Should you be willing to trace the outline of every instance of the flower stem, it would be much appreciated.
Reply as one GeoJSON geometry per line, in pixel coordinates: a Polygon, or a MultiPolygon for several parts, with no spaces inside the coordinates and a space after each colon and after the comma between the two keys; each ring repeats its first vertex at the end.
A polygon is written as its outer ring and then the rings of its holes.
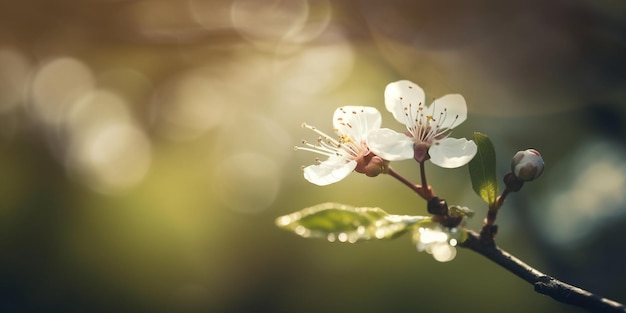
{"type": "Polygon", "coordinates": [[[398,173],[390,167],[389,167],[387,173],[401,182],[405,185],[412,189],[414,191],[419,194],[421,189],[421,185],[416,185],[412,183],[398,173]]]}
{"type": "Polygon", "coordinates": [[[507,187],[500,196],[496,199],[496,202],[489,206],[486,218],[485,218],[482,230],[481,235],[484,239],[493,241],[497,232],[497,226],[495,223],[499,209],[502,207],[506,198],[512,191],[512,190],[507,187]]]}
{"type": "Polygon", "coordinates": [[[387,171],[387,174],[396,179],[412,190],[425,200],[429,200],[429,198],[427,198],[427,194],[428,194],[424,188],[422,186],[414,184],[395,171],[390,167],[389,167],[387,171]]]}
{"type": "Polygon", "coordinates": [[[496,210],[499,210],[503,205],[506,198],[511,192],[512,191],[508,188],[507,188],[503,191],[502,195],[499,196],[496,203],[496,210]]]}
{"type": "Polygon", "coordinates": [[[419,162],[420,166],[420,173],[422,186],[429,186],[426,179],[425,168],[425,163],[426,162],[423,161],[419,162]]]}
{"type": "Polygon", "coordinates": [[[434,197],[433,193],[431,188],[427,187],[426,188],[422,187],[425,185],[417,185],[412,183],[395,171],[390,167],[388,167],[387,173],[402,183],[410,188],[424,199],[428,201],[429,200],[434,197]]]}

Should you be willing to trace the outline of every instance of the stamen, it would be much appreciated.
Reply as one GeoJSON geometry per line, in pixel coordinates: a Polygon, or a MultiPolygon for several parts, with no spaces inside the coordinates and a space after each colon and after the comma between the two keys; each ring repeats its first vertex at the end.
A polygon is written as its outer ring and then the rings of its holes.
{"type": "Polygon", "coordinates": [[[419,130],[419,127],[416,128],[412,126],[416,125],[417,120],[418,119],[413,117],[412,107],[412,103],[409,103],[407,107],[406,105],[403,109],[405,112],[405,116],[406,122],[405,124],[409,133],[414,137],[418,134],[415,134],[416,130],[419,130]]]}
{"type": "Polygon", "coordinates": [[[304,123],[303,122],[302,127],[309,129],[322,136],[323,138],[328,140],[332,142],[336,145],[338,144],[332,137],[321,131],[316,128],[316,127],[308,125],[309,124],[304,123]]]}
{"type": "Polygon", "coordinates": [[[458,113],[455,117],[453,123],[448,127],[451,129],[455,127],[456,127],[456,122],[458,121],[459,117],[458,113]]]}
{"type": "MultiPolygon", "coordinates": [[[[362,153],[362,149],[355,140],[346,134],[340,135],[338,139],[335,139],[317,129],[313,126],[303,123],[302,127],[309,129],[320,135],[317,139],[315,144],[308,143],[306,140],[302,140],[303,146],[298,146],[294,147],[294,150],[300,150],[307,151],[328,157],[337,156],[342,157],[347,156],[357,157],[362,153]]],[[[352,128],[351,124],[341,124],[352,128]]],[[[321,163],[318,157],[315,162],[321,163]]],[[[355,110],[352,114],[359,114],[355,110]]],[[[357,119],[358,123],[361,123],[360,119],[357,119]]],[[[337,128],[335,131],[338,132],[337,128]]]]}
{"type": "MultiPolygon", "coordinates": [[[[329,157],[334,155],[335,154],[331,152],[327,152],[317,149],[305,147],[301,147],[298,146],[294,147],[294,150],[298,150],[311,152],[327,156],[329,157]]],[[[318,159],[319,161],[319,158],[315,158],[318,159]]],[[[313,147],[315,147],[314,145],[313,147]]]]}

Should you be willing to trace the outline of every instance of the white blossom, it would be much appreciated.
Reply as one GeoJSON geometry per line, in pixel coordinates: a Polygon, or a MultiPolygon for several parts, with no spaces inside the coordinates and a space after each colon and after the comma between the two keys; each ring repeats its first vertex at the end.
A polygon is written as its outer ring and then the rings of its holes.
{"type": "Polygon", "coordinates": [[[322,186],[337,182],[345,178],[354,170],[374,177],[382,172],[385,161],[371,154],[366,142],[367,136],[371,130],[379,129],[381,125],[381,113],[373,107],[351,106],[339,107],[334,113],[333,120],[334,131],[337,137],[332,137],[314,127],[304,123],[302,126],[315,132],[320,136],[314,144],[303,141],[303,146],[296,147],[296,150],[310,151],[327,157],[325,161],[317,160],[318,164],[303,167],[304,176],[306,180],[314,184],[322,186]]]}
{"type": "Polygon", "coordinates": [[[387,128],[378,129],[371,132],[367,142],[372,152],[386,160],[393,161],[413,158],[420,162],[430,159],[436,165],[446,168],[456,168],[466,164],[477,154],[477,146],[473,141],[462,138],[449,138],[450,132],[467,118],[467,108],[464,98],[458,94],[450,94],[437,99],[429,106],[424,105],[425,94],[423,90],[413,82],[403,80],[387,84],[384,96],[386,109],[391,112],[396,120],[406,126],[407,133],[400,133],[387,128]]]}

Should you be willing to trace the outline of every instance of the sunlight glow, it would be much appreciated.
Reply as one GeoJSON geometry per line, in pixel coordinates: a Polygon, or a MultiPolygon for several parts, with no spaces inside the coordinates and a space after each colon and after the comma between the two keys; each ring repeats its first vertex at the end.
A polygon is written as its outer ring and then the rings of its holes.
{"type": "Polygon", "coordinates": [[[231,18],[232,24],[239,34],[260,48],[267,48],[275,51],[277,45],[282,44],[281,50],[288,48],[284,45],[288,43],[300,44],[308,42],[314,39],[325,30],[330,21],[331,13],[331,8],[328,1],[316,1],[315,6],[311,6],[307,0],[274,0],[262,2],[251,0],[234,0],[231,9],[231,18]]]}
{"type": "Polygon", "coordinates": [[[458,229],[454,228],[450,229],[447,228],[443,229],[438,226],[433,227],[421,227],[413,232],[413,241],[416,245],[417,250],[426,252],[432,255],[434,259],[440,262],[448,262],[453,260],[456,255],[456,246],[459,241],[455,238],[449,238],[452,236],[456,236],[459,234],[458,229]]]}
{"type": "Polygon", "coordinates": [[[71,175],[79,179],[98,192],[107,193],[114,193],[126,190],[135,186],[143,180],[147,174],[150,166],[151,154],[150,142],[146,136],[141,130],[129,123],[109,123],[98,127],[79,139],[73,141],[68,153],[68,169],[71,175]]]}
{"type": "Polygon", "coordinates": [[[188,6],[191,14],[195,21],[208,31],[223,31],[232,28],[231,17],[230,19],[231,3],[233,1],[227,0],[189,0],[188,6]]]}
{"type": "Polygon", "coordinates": [[[157,121],[164,135],[170,139],[181,141],[193,140],[223,122],[228,101],[227,96],[221,88],[225,82],[219,81],[224,78],[202,76],[193,73],[189,73],[175,78],[159,88],[154,100],[157,121]]]}
{"type": "Polygon", "coordinates": [[[432,246],[431,251],[432,254],[435,259],[436,260],[440,262],[446,262],[450,261],[454,259],[456,255],[456,248],[447,244],[448,243],[437,243],[432,246]]]}
{"type": "Polygon", "coordinates": [[[342,35],[336,34],[329,34],[333,38],[327,40],[331,43],[314,46],[310,46],[305,50],[288,58],[284,58],[276,61],[275,66],[275,70],[276,76],[280,78],[279,85],[275,86],[283,93],[290,95],[296,93],[300,94],[298,97],[290,96],[292,102],[296,99],[302,97],[306,97],[330,90],[337,86],[344,81],[353,70],[354,62],[354,50],[347,40],[342,35]]]}
{"type": "Polygon", "coordinates": [[[76,138],[113,122],[131,122],[131,116],[126,103],[120,96],[115,93],[104,90],[96,90],[86,94],[75,102],[73,106],[65,113],[65,117],[63,121],[63,125],[68,135],[76,138]]]}
{"type": "Polygon", "coordinates": [[[32,101],[29,112],[41,121],[49,125],[58,125],[62,120],[63,114],[76,100],[92,90],[94,86],[94,78],[91,69],[82,62],[76,59],[68,57],[63,57],[52,60],[46,63],[38,69],[32,81],[31,94],[32,101]]]}

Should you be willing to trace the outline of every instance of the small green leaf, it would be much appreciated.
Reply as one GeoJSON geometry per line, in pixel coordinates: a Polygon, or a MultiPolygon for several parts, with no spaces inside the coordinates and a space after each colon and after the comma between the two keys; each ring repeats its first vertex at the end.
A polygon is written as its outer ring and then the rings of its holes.
{"type": "Polygon", "coordinates": [[[401,215],[391,215],[379,208],[363,207],[356,207],[335,203],[324,203],[277,218],[276,223],[278,227],[285,229],[305,238],[321,238],[331,241],[347,242],[351,243],[376,239],[392,239],[406,232],[412,226],[421,222],[430,221],[430,217],[401,215]]]}
{"type": "Polygon", "coordinates": [[[496,158],[494,146],[487,135],[475,131],[473,139],[477,146],[478,150],[476,155],[469,164],[469,169],[473,190],[485,201],[491,206],[496,202],[498,185],[496,175],[496,158]]]}

